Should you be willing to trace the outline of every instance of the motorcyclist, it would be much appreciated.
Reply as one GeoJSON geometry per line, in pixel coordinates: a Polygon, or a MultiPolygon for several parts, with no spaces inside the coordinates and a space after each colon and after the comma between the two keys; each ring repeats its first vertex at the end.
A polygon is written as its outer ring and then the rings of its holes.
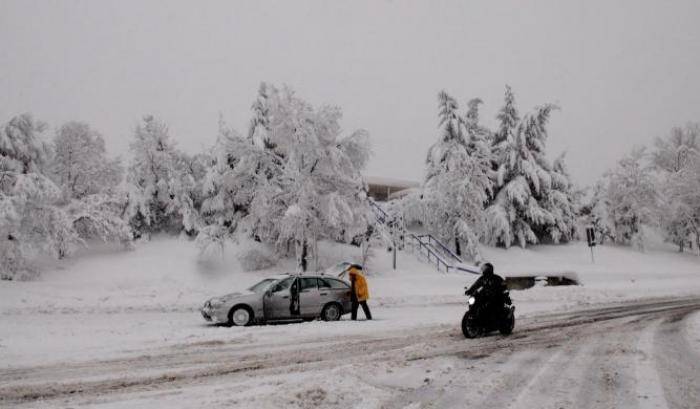
{"type": "Polygon", "coordinates": [[[506,288],[505,281],[501,276],[494,274],[494,269],[492,263],[484,263],[481,269],[482,274],[467,290],[465,294],[471,296],[478,295],[483,298],[483,305],[486,310],[492,312],[499,304],[503,302],[503,295],[506,288]]]}

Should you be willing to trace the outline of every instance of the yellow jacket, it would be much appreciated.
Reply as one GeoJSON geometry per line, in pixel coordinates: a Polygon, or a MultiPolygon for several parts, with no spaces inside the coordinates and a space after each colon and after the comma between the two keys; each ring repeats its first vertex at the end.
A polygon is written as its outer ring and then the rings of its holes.
{"type": "Polygon", "coordinates": [[[348,271],[350,278],[355,280],[355,293],[358,301],[365,301],[369,299],[369,293],[366,279],[359,269],[351,267],[348,271]]]}

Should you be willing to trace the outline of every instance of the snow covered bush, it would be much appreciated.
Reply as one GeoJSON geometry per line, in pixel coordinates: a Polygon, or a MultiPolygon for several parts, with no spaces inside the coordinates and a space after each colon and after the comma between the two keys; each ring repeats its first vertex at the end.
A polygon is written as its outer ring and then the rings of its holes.
{"type": "Polygon", "coordinates": [[[79,200],[74,200],[67,205],[66,211],[76,232],[81,239],[98,239],[104,242],[118,242],[122,244],[127,248],[131,247],[132,234],[129,224],[120,216],[120,210],[124,205],[115,195],[98,193],[86,196],[79,200]]]}
{"type": "Polygon", "coordinates": [[[277,264],[278,259],[274,252],[262,245],[250,247],[239,252],[237,255],[238,260],[242,268],[246,271],[256,271],[272,267],[277,264]]]}

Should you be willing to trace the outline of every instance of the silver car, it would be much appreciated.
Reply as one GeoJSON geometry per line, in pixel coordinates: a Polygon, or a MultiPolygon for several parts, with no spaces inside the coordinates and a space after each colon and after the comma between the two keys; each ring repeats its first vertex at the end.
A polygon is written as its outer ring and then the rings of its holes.
{"type": "Polygon", "coordinates": [[[213,298],[205,302],[201,310],[204,319],[211,322],[242,326],[273,321],[313,320],[319,317],[327,321],[339,320],[341,316],[351,312],[350,283],[340,279],[322,275],[297,275],[285,274],[264,279],[251,287],[247,291],[213,298]]]}

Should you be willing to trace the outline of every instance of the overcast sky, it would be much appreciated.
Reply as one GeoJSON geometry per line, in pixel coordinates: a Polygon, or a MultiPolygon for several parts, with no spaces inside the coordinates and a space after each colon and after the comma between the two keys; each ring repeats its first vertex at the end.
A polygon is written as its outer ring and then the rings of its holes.
{"type": "Polygon", "coordinates": [[[329,103],[343,107],[345,132],[361,127],[369,130],[375,153],[367,174],[421,180],[426,149],[437,138],[436,93],[444,88],[464,104],[473,96],[484,99],[482,119],[492,126],[507,83],[513,87],[521,112],[545,102],[556,102],[563,108],[552,117],[548,150],[550,157],[568,150],[568,163],[577,183],[590,184],[633,145],[646,144],[675,125],[700,120],[700,1],[445,1],[281,1],[277,2],[73,1],[1,1],[0,6],[0,122],[27,110],[54,127],[68,120],[85,120],[103,134],[112,153],[126,155],[133,128],[141,116],[150,112],[164,119],[181,148],[191,152],[210,147],[216,137],[219,112],[239,131],[245,132],[259,81],[287,84],[314,104],[329,103]]]}

